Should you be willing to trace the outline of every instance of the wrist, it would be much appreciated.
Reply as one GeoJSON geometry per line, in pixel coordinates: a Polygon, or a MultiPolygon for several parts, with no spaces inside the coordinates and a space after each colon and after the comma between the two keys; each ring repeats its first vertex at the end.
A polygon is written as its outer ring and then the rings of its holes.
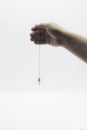
{"type": "Polygon", "coordinates": [[[68,36],[68,32],[66,30],[62,30],[60,33],[58,29],[57,43],[58,44],[61,46],[66,46],[66,42],[69,40],[67,40],[68,36]]]}

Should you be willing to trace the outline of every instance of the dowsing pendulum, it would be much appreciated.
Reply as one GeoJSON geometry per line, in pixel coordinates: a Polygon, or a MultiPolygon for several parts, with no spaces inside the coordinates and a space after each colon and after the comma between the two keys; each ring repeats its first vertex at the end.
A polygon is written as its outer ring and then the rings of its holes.
{"type": "Polygon", "coordinates": [[[40,71],[40,50],[41,48],[39,44],[39,62],[38,75],[38,81],[39,87],[41,82],[40,71]]]}

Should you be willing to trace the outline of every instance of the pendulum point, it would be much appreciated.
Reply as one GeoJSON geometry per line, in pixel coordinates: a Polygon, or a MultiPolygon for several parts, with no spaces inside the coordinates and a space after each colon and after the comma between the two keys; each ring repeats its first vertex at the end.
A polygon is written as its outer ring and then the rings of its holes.
{"type": "Polygon", "coordinates": [[[38,78],[38,84],[40,85],[41,80],[42,79],[38,78]]]}
{"type": "Polygon", "coordinates": [[[38,82],[40,82],[40,78],[38,78],[38,82]]]}

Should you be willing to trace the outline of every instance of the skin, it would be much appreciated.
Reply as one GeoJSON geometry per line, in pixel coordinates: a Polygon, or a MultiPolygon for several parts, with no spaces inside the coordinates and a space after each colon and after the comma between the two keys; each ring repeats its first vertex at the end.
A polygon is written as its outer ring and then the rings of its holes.
{"type": "Polygon", "coordinates": [[[48,44],[56,47],[59,46],[66,48],[68,50],[77,56],[84,61],[87,62],[87,38],[81,36],[77,34],[70,32],[58,25],[53,23],[42,23],[44,24],[37,25],[32,28],[32,31],[30,35],[31,37],[31,42],[32,40],[35,44],[40,45],[40,44],[43,45],[41,44],[45,45],[48,44]]]}

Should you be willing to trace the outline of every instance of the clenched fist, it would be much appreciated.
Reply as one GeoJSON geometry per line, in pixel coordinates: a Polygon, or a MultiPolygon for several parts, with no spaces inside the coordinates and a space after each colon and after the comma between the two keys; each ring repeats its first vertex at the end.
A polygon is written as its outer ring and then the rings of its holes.
{"type": "Polygon", "coordinates": [[[36,25],[36,26],[32,28],[32,33],[30,34],[31,38],[31,42],[32,41],[36,44],[48,44],[54,46],[62,45],[64,41],[65,35],[65,30],[63,28],[56,24],[52,23],[42,23],[44,24],[36,25]]]}

